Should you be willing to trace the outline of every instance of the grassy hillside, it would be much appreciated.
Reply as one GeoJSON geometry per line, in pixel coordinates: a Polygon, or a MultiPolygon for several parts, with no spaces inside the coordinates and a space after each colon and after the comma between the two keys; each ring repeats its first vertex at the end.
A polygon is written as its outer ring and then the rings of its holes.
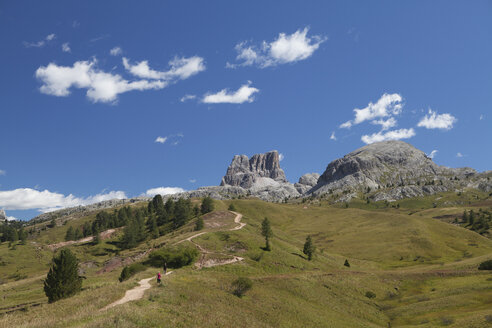
{"type": "MultiPolygon", "coordinates": [[[[480,202],[480,206],[487,208],[489,199],[483,195],[463,205],[445,205],[446,198],[463,196],[440,195],[444,201],[435,207],[435,200],[417,199],[400,202],[399,208],[379,204],[351,203],[348,208],[316,201],[296,204],[275,204],[252,199],[215,202],[217,212],[204,217],[206,233],[192,240],[207,252],[198,261],[220,261],[235,255],[244,258],[242,262],[200,269],[190,266],[174,270],[158,287],[154,281],[142,300],[124,304],[102,312],[101,308],[120,298],[142,278],[154,276],[159,269],[150,268],[121,283],[117,281],[121,267],[105,273],[98,273],[115,257],[123,259],[138,255],[160,244],[172,245],[194,234],[194,221],[190,222],[177,231],[143,243],[131,250],[118,250],[115,245],[118,235],[97,245],[85,244],[68,246],[78,255],[85,278],[82,291],[74,297],[48,305],[42,289],[42,281],[53,253],[43,245],[62,240],[68,224],[81,225],[87,217],[43,231],[39,235],[13,250],[4,242],[0,247],[0,278],[4,282],[0,287],[0,294],[3,299],[0,308],[0,327],[109,327],[348,327],[434,327],[438,326],[461,327],[486,327],[492,319],[492,275],[476,269],[479,263],[492,257],[492,240],[462,227],[445,222],[433,217],[463,213],[464,208],[471,208],[480,202]],[[231,284],[239,276],[250,277],[254,287],[241,298],[233,296],[231,284]],[[260,233],[261,220],[269,217],[274,234],[271,253],[263,250],[264,240],[260,233]],[[233,225],[233,216],[224,212],[232,202],[246,224],[242,230],[228,231],[233,225]],[[307,235],[311,235],[317,248],[314,259],[309,262],[301,250],[307,235]],[[372,292],[376,297],[368,298],[366,292],[372,292]],[[351,267],[343,266],[346,259],[351,267]]],[[[182,242],[194,247],[192,242],[182,242]]]]}

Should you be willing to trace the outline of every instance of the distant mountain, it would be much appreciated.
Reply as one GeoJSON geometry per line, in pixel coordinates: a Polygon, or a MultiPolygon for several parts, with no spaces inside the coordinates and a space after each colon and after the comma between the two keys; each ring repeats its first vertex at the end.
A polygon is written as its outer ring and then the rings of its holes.
{"type": "Polygon", "coordinates": [[[335,194],[342,193],[346,195],[341,198],[347,200],[357,196],[357,193],[370,193],[371,200],[394,200],[462,189],[467,187],[480,189],[484,191],[490,191],[492,184],[487,178],[490,174],[486,172],[480,174],[472,168],[461,168],[455,169],[437,165],[423,152],[403,141],[386,141],[367,145],[329,163],[325,171],[318,180],[316,185],[306,193],[310,195],[319,196],[326,194],[335,194]]]}
{"type": "MultiPolygon", "coordinates": [[[[332,201],[339,202],[361,197],[376,201],[383,200],[392,201],[405,198],[422,196],[449,191],[459,191],[465,188],[474,188],[487,192],[492,192],[492,171],[480,173],[471,168],[450,168],[437,165],[423,152],[403,141],[385,141],[365,146],[329,163],[325,171],[321,176],[317,173],[309,173],[302,176],[297,183],[293,184],[288,181],[280,165],[279,153],[275,150],[261,154],[256,154],[249,158],[245,155],[235,155],[227,169],[219,186],[201,187],[195,190],[177,194],[163,196],[163,199],[185,197],[183,198],[211,196],[216,199],[227,199],[241,197],[257,197],[266,201],[276,201],[304,197],[331,197],[332,201]]],[[[55,217],[117,206],[130,202],[149,200],[145,196],[128,200],[115,200],[42,214],[33,220],[47,220],[55,217]]]]}

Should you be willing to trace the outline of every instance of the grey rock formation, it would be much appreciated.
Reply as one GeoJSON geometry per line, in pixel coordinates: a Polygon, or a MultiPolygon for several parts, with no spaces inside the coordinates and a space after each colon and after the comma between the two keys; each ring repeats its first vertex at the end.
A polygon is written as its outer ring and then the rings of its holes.
{"type": "Polygon", "coordinates": [[[3,222],[7,220],[6,214],[4,210],[2,209],[0,209],[0,222],[3,222]]]}
{"type": "Polygon", "coordinates": [[[304,194],[311,189],[316,185],[320,176],[318,173],[308,173],[300,177],[298,182],[293,185],[300,194],[304,194]]]}
{"type": "Polygon", "coordinates": [[[245,155],[236,155],[228,168],[226,174],[222,179],[220,186],[237,186],[248,189],[252,187],[259,178],[269,178],[279,182],[287,182],[284,171],[280,167],[279,153],[275,150],[262,154],[255,154],[250,159],[245,155]]]}
{"type": "Polygon", "coordinates": [[[386,141],[368,145],[346,155],[342,158],[332,161],[320,177],[316,186],[309,190],[308,194],[320,195],[338,193],[355,195],[359,192],[373,191],[370,197],[374,200],[395,200],[403,198],[421,196],[466,187],[477,174],[475,170],[468,168],[453,169],[436,165],[425,153],[402,141],[386,141]]]}
{"type": "Polygon", "coordinates": [[[282,200],[286,198],[296,197],[300,195],[294,186],[287,181],[284,171],[280,167],[280,161],[278,151],[271,151],[266,153],[253,155],[250,159],[245,155],[236,155],[228,168],[226,174],[222,179],[220,187],[239,187],[244,189],[246,195],[255,196],[268,201],[275,201],[282,200]]]}

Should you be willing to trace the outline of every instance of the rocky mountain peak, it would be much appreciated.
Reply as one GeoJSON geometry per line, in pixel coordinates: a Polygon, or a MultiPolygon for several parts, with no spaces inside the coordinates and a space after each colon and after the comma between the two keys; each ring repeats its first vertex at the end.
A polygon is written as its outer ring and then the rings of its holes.
{"type": "Polygon", "coordinates": [[[475,170],[466,168],[458,169],[453,169],[437,165],[423,152],[403,141],[385,141],[364,146],[344,156],[329,163],[325,171],[320,177],[316,186],[307,192],[317,195],[342,191],[356,192],[366,190],[386,189],[374,195],[374,199],[398,199],[406,197],[412,197],[439,192],[451,189],[458,186],[454,177],[465,177],[476,174],[475,170]]]}
{"type": "Polygon", "coordinates": [[[247,189],[252,187],[259,178],[269,178],[279,182],[287,182],[284,171],[280,167],[280,161],[278,152],[276,150],[261,154],[256,154],[249,158],[245,155],[235,155],[227,170],[226,174],[222,179],[220,186],[239,186],[247,189]]]}
{"type": "Polygon", "coordinates": [[[4,210],[2,209],[0,209],[0,221],[6,221],[6,214],[4,210]]]}

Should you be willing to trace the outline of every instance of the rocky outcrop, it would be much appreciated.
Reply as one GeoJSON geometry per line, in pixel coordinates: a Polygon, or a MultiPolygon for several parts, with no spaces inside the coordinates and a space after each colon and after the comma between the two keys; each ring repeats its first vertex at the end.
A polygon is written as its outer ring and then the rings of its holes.
{"type": "Polygon", "coordinates": [[[300,177],[298,182],[293,185],[300,194],[304,194],[315,186],[317,185],[318,180],[320,176],[318,173],[308,173],[300,177]]]}
{"type": "Polygon", "coordinates": [[[280,159],[277,151],[272,151],[262,154],[256,154],[249,158],[245,155],[236,155],[228,168],[226,174],[222,179],[220,187],[241,187],[246,195],[255,196],[268,201],[275,201],[298,196],[300,195],[294,186],[287,181],[284,171],[280,167],[280,159]]]}
{"type": "Polygon", "coordinates": [[[228,168],[226,174],[222,179],[220,186],[238,186],[247,189],[252,187],[261,178],[269,178],[279,182],[287,182],[284,171],[280,167],[279,155],[277,151],[271,151],[264,154],[255,154],[250,159],[245,155],[236,155],[228,168]]]}
{"type": "Polygon", "coordinates": [[[6,214],[4,210],[2,209],[0,209],[0,222],[3,222],[7,220],[6,214]]]}
{"type": "Polygon", "coordinates": [[[370,197],[374,200],[393,200],[410,197],[414,197],[466,187],[471,182],[470,178],[477,175],[476,171],[470,168],[453,169],[435,164],[425,153],[402,141],[386,141],[368,145],[346,155],[342,158],[332,161],[319,179],[317,185],[307,192],[316,196],[327,194],[340,193],[354,195],[358,192],[372,192],[370,197]]]}

